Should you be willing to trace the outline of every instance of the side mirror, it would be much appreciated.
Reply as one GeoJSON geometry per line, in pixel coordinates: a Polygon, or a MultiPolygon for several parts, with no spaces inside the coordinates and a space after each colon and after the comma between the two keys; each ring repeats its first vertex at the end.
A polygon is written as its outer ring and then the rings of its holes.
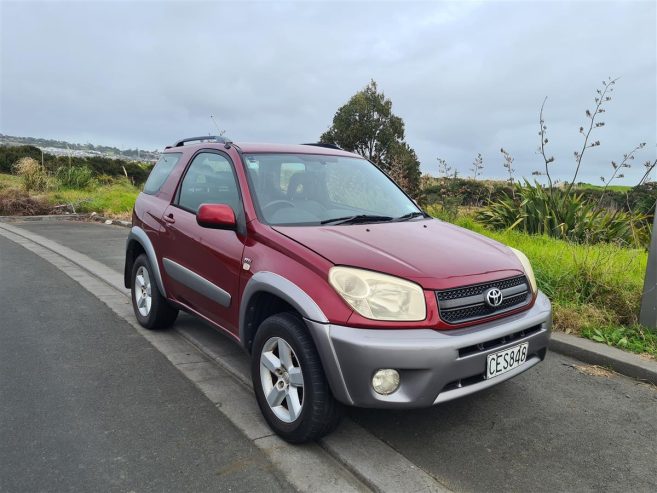
{"type": "Polygon", "coordinates": [[[199,209],[196,215],[197,223],[202,227],[216,229],[231,230],[235,230],[237,225],[234,211],[229,205],[223,204],[202,204],[199,209]]]}

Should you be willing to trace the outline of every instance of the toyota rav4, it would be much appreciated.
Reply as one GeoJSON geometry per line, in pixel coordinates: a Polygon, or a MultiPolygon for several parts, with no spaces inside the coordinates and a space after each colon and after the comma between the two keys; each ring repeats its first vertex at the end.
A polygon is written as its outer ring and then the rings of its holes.
{"type": "Polygon", "coordinates": [[[131,289],[134,312],[140,324],[150,330],[170,327],[180,310],[196,315],[235,340],[250,354],[253,385],[258,404],[271,429],[290,442],[303,442],[327,434],[337,426],[344,405],[391,409],[414,408],[434,405],[483,390],[522,373],[545,359],[551,328],[551,302],[538,290],[530,263],[522,253],[480,235],[427,216],[380,168],[360,156],[326,144],[290,145],[236,144],[221,137],[184,139],[163,151],[135,204],[126,253],[125,284],[131,289]]]}

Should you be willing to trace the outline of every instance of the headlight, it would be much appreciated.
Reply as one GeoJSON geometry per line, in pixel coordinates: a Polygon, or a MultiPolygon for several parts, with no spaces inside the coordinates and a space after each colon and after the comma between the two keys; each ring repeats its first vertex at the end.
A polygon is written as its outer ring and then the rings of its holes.
{"type": "Polygon", "coordinates": [[[423,290],[420,286],[412,282],[392,276],[361,269],[337,266],[330,269],[329,274],[329,282],[345,301],[359,314],[369,319],[395,321],[419,321],[426,319],[426,308],[423,290]]]}
{"type": "Polygon", "coordinates": [[[529,280],[532,289],[532,293],[536,294],[537,290],[537,285],[534,273],[530,262],[526,255],[520,251],[514,248],[509,247],[517,257],[521,263],[525,272],[525,273],[529,280]]]}

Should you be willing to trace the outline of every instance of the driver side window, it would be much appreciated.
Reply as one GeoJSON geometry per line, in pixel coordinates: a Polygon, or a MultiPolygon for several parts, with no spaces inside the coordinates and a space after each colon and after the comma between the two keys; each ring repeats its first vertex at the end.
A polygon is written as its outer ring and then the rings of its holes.
{"type": "Polygon", "coordinates": [[[240,209],[240,201],[237,183],[232,164],[227,158],[220,154],[209,152],[203,152],[195,156],[186,173],[180,186],[178,201],[178,206],[196,214],[201,204],[225,204],[231,206],[236,214],[240,209]]]}

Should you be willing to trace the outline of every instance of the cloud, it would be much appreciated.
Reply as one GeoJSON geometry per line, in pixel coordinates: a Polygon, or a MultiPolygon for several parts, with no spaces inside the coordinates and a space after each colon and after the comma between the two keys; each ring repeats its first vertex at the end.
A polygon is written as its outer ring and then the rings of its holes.
{"type": "Polygon", "coordinates": [[[199,2],[5,2],[1,3],[0,132],[133,147],[160,148],[183,136],[214,132],[211,113],[233,139],[246,141],[303,142],[315,140],[329,126],[335,110],[373,77],[392,100],[394,111],[405,119],[408,143],[416,149],[426,171],[436,174],[438,155],[465,173],[478,151],[484,155],[487,176],[503,176],[500,146],[515,155],[518,172],[527,176],[542,163],[536,153],[539,105],[547,94],[546,115],[556,175],[566,178],[572,171],[572,153],[580,144],[578,129],[601,81],[610,75],[622,76],[604,119],[607,125],[596,133],[603,145],[587,152],[582,178],[595,182],[610,169],[608,164],[641,141],[649,143],[625,182],[632,183],[640,174],[639,162],[655,156],[657,127],[656,5],[652,2],[495,2],[199,2]]]}

